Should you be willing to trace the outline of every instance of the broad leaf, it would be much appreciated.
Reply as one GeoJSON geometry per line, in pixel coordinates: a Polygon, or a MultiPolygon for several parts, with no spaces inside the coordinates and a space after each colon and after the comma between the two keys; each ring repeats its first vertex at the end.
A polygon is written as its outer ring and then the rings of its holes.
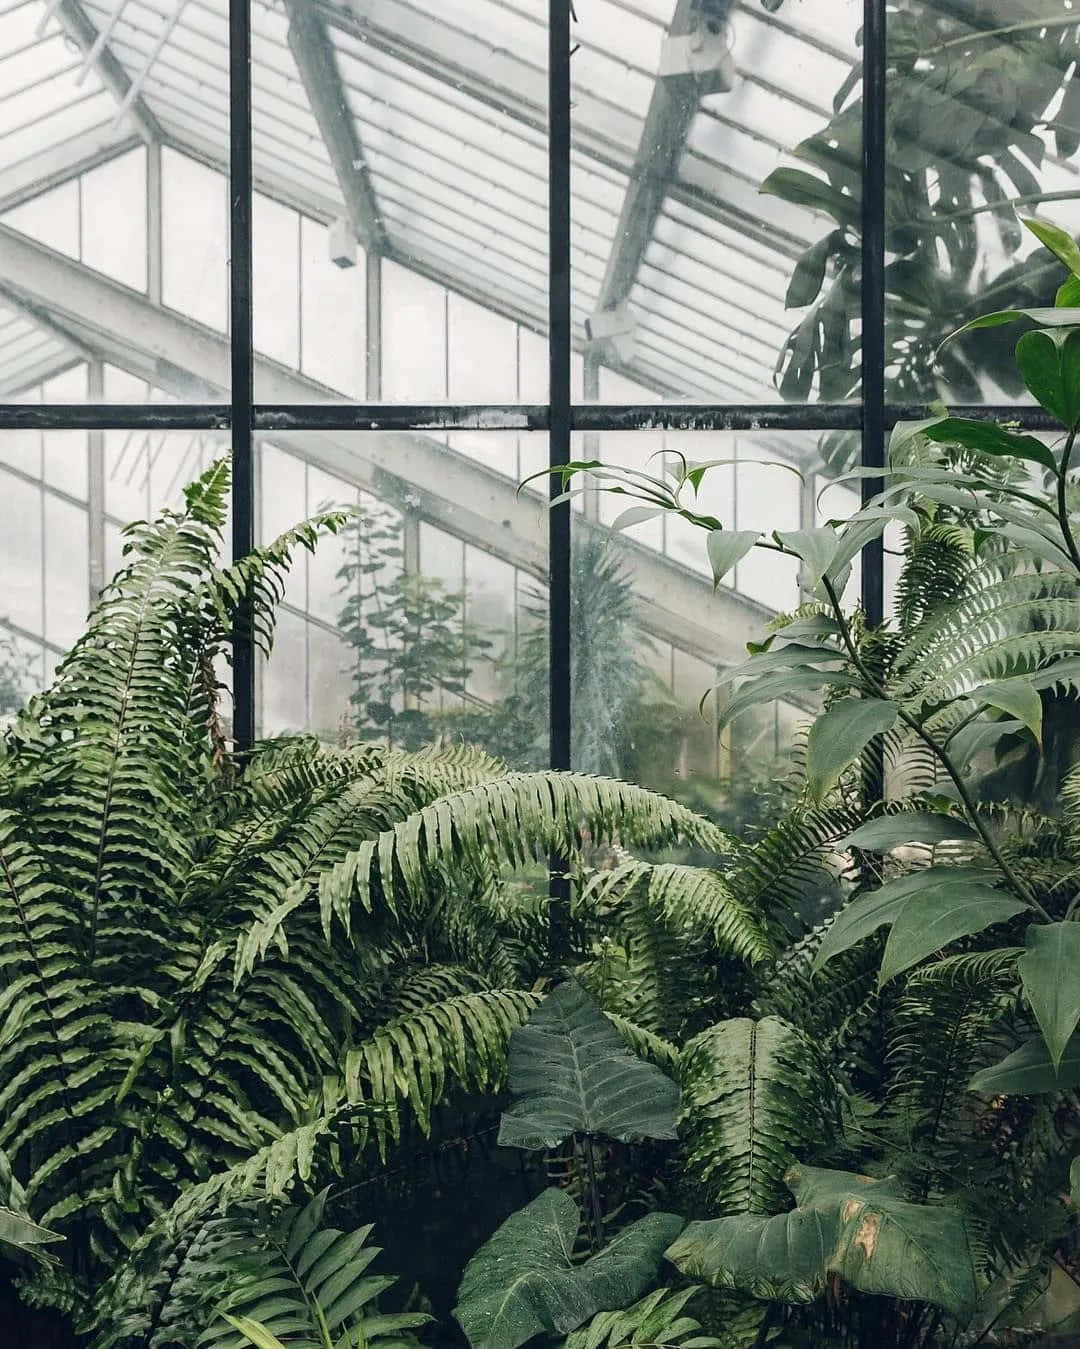
{"type": "Polygon", "coordinates": [[[966,884],[988,886],[989,873],[973,867],[931,867],[898,878],[873,891],[860,895],[839,913],[826,932],[811,968],[817,970],[836,955],[856,944],[883,925],[894,923],[912,898],[920,893],[939,896],[943,890],[966,884]]]}
{"type": "Polygon", "coordinates": [[[947,343],[966,332],[1006,325],[1025,318],[1043,327],[1073,326],[1080,325],[1080,307],[1057,307],[1053,308],[1031,308],[1003,310],[980,316],[963,325],[947,336],[939,346],[938,351],[947,343]]]}
{"type": "Polygon", "coordinates": [[[986,1095],[1036,1095],[1080,1087],[1080,1033],[1074,1035],[1066,1046],[1056,1070],[1050,1059],[1049,1051],[1042,1035],[1034,1037],[999,1063],[975,1073],[969,1084],[969,1090],[986,1095]]]}
{"type": "Polygon", "coordinates": [[[855,761],[873,738],[890,730],[899,716],[900,706],[894,702],[870,698],[846,698],[832,703],[814,722],[808,736],[806,769],[808,790],[813,800],[820,801],[835,783],[846,768],[855,761]]]}
{"type": "Polygon", "coordinates": [[[708,532],[706,539],[707,550],[712,572],[714,588],[754,546],[762,535],[757,531],[717,530],[708,532]]]}
{"type": "Polygon", "coordinates": [[[1080,248],[1072,235],[1052,222],[1035,217],[1021,217],[1021,223],[1075,275],[1080,278],[1080,248]]]}
{"type": "Polygon", "coordinates": [[[963,821],[955,817],[937,812],[907,812],[871,820],[837,843],[838,848],[852,847],[874,852],[887,852],[894,848],[908,844],[936,845],[951,840],[967,841],[976,837],[974,830],[963,821]]]}
{"type": "Polygon", "coordinates": [[[904,905],[892,926],[879,973],[879,988],[900,973],[959,938],[977,933],[1026,911],[1028,906],[1022,901],[982,881],[947,881],[924,888],[912,895],[904,905]]]}
{"type": "Polygon", "coordinates": [[[1037,691],[1027,679],[1020,676],[979,686],[968,696],[973,700],[1001,711],[1018,720],[1031,731],[1040,746],[1042,739],[1042,702],[1037,691]]]}
{"type": "Polygon", "coordinates": [[[1068,921],[1049,924],[1033,923],[1027,929],[1025,954],[1017,962],[1023,988],[1044,1037],[1053,1067],[1057,1068],[1067,1045],[1080,1021],[1080,924],[1068,921]]]}
{"type": "Polygon", "coordinates": [[[947,741],[946,748],[954,764],[961,772],[965,771],[974,757],[995,745],[1004,736],[1024,730],[1022,721],[1012,719],[994,721],[978,718],[955,732],[947,741]]]}
{"type": "Polygon", "coordinates": [[[918,1205],[905,1200],[893,1179],[877,1180],[855,1173],[806,1167],[790,1171],[788,1182],[797,1198],[794,1211],[770,1217],[743,1215],[690,1223],[666,1255],[682,1272],[717,1287],[745,1290],[759,1297],[799,1303],[821,1296],[832,1277],[839,1277],[861,1292],[929,1302],[963,1321],[973,1313],[976,1295],[974,1270],[963,1221],[957,1211],[944,1206],[918,1205]]]}
{"type": "Polygon", "coordinates": [[[618,532],[638,524],[652,520],[663,513],[663,507],[635,506],[626,509],[612,522],[611,527],[613,531],[618,532]]]}
{"type": "Polygon", "coordinates": [[[262,1324],[244,1316],[234,1316],[226,1314],[224,1319],[252,1345],[257,1349],[286,1349],[285,1345],[262,1324]]]}
{"type": "Polygon", "coordinates": [[[1063,308],[1080,306],[1080,276],[1070,276],[1058,289],[1055,296],[1055,307],[1063,308]]]}
{"type": "Polygon", "coordinates": [[[826,686],[841,688],[857,687],[858,680],[842,671],[830,671],[801,666],[796,668],[749,680],[718,711],[718,726],[721,728],[750,707],[784,697],[796,692],[813,690],[826,686]]]}
{"type": "Polygon", "coordinates": [[[566,1335],[598,1311],[623,1309],[644,1294],[655,1280],[663,1251],[680,1231],[684,1220],[673,1214],[653,1213],[624,1229],[607,1247],[582,1264],[574,1264],[572,1257],[580,1222],[578,1206],[566,1191],[552,1187],[506,1221],[468,1263],[461,1282],[454,1314],[474,1349],[514,1349],[539,1334],[566,1335]]]}
{"type": "Polygon", "coordinates": [[[1076,332],[1060,334],[1036,330],[1024,334],[1016,345],[1016,362],[1026,386],[1039,403],[1061,422],[1070,427],[1076,425],[1080,411],[1076,401],[1078,352],[1076,332]]]}
{"type": "Polygon", "coordinates": [[[553,1148],[575,1133],[602,1135],[623,1141],[639,1138],[674,1139],[681,1095],[678,1086],[655,1066],[638,1058],[604,1015],[592,995],[574,979],[560,984],[511,1036],[509,1051],[509,1085],[514,1101],[502,1119],[497,1143],[532,1150],[553,1148]]]}
{"type": "Polygon", "coordinates": [[[837,533],[830,525],[815,528],[784,532],[774,531],[775,540],[796,555],[804,564],[804,587],[809,590],[816,590],[836,557],[841,542],[837,533]]]}
{"type": "Polygon", "coordinates": [[[965,448],[989,455],[1015,458],[1036,463],[1052,472],[1056,470],[1056,463],[1049,448],[1033,436],[1009,432],[995,422],[949,417],[926,426],[922,434],[936,442],[961,445],[965,448]]]}

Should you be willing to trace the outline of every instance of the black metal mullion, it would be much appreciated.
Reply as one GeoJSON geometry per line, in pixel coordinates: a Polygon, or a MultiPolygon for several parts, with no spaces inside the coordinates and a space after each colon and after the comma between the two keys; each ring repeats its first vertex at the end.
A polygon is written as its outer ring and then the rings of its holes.
{"type": "MultiPolygon", "coordinates": [[[[862,467],[882,470],[885,462],[885,313],[886,153],[887,40],[885,0],[865,0],[862,34],[863,53],[861,319],[862,467]]],[[[878,627],[884,620],[884,541],[881,533],[861,550],[861,601],[869,626],[878,627]]],[[[864,801],[871,806],[883,799],[886,790],[884,740],[877,736],[865,750],[862,767],[864,801]]],[[[865,503],[882,489],[883,478],[876,476],[862,480],[862,499],[865,503]]]]}
{"type": "MultiPolygon", "coordinates": [[[[254,470],[254,401],[252,205],[253,201],[251,71],[251,0],[229,0],[230,177],[230,290],[232,481],[232,554],[235,561],[250,553],[254,546],[255,475],[254,470]]],[[[255,738],[255,648],[252,604],[245,600],[237,613],[233,645],[234,710],[232,735],[239,751],[248,748],[255,738]]]]}
{"type": "MultiPolygon", "coordinates": [[[[549,464],[553,469],[571,460],[571,364],[572,342],[571,278],[571,201],[570,0],[549,0],[548,17],[549,327],[549,464]]],[[[557,770],[571,769],[571,517],[569,501],[549,510],[549,660],[550,768],[557,770]]],[[[565,859],[553,857],[550,864],[549,955],[554,962],[566,958],[569,945],[570,890],[565,859]]],[[[554,473],[549,481],[552,500],[562,493],[561,478],[554,473]]]]}
{"type": "MultiPolygon", "coordinates": [[[[863,56],[861,322],[862,467],[883,468],[885,457],[885,277],[886,183],[886,100],[887,40],[885,0],[865,0],[862,34],[863,56]]],[[[861,600],[869,625],[878,626],[884,617],[884,549],[881,535],[863,549],[861,564],[861,600]]],[[[882,478],[864,478],[862,489],[864,503],[882,490],[882,478]]]]}

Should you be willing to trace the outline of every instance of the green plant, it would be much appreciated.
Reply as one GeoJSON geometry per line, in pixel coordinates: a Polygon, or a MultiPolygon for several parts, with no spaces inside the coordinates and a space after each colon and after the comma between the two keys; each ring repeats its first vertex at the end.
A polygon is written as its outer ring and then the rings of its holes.
{"type": "Polygon", "coordinates": [[[229,651],[238,603],[251,600],[256,639],[267,648],[290,556],[348,521],[336,512],[301,526],[234,566],[219,563],[229,472],[219,463],[187,491],[185,509],[127,529],[125,569],[114,579],[49,689],[31,699],[7,733],[0,751],[0,1133],[33,1220],[65,1237],[58,1266],[21,1275],[22,1296],[72,1322],[96,1349],[158,1349],[191,1343],[191,1274],[207,1257],[219,1212],[244,1199],[277,1203],[360,1162],[377,1173],[400,1145],[433,1151],[460,1129],[468,1094],[498,1091],[504,1077],[508,1036],[538,1002],[529,986],[546,957],[547,911],[500,879],[552,851],[579,862],[588,846],[722,845],[716,829],[684,808],[629,785],[579,775],[511,774],[485,754],[461,747],[412,754],[366,743],[343,751],[300,737],[233,752],[219,718],[215,661],[229,651]]]}
{"type": "Polygon", "coordinates": [[[343,636],[355,654],[351,697],[357,728],[364,738],[376,738],[413,751],[434,740],[444,717],[443,698],[461,699],[475,664],[491,648],[491,640],[466,622],[466,593],[447,589],[443,581],[405,567],[402,517],[388,506],[374,505],[359,508],[342,531],[349,553],[338,574],[344,599],[338,623],[343,636]]]}
{"type": "MultiPolygon", "coordinates": [[[[768,1301],[758,1343],[938,1345],[1013,1341],[1067,1324],[1080,1306],[1080,1234],[1067,1192],[1080,1137],[1075,1106],[1080,1070],[1078,769],[1067,751],[1047,761],[1047,730],[1055,708],[1080,690],[1080,557],[1073,452],[1080,424],[1080,247],[1056,227],[1034,220],[1028,225],[1071,272],[1050,308],[1002,311],[971,322],[968,332],[1028,323],[1015,348],[1020,380],[1063,427],[1057,445],[995,423],[951,417],[945,410],[894,431],[884,489],[849,520],[768,537],[728,531],[695,509],[694,496],[709,465],[683,461],[656,475],[618,471],[618,486],[653,511],[674,510],[704,530],[717,583],[751,546],[768,547],[799,559],[806,602],[721,679],[721,722],[793,688],[824,695],[807,740],[802,800],[756,846],[738,848],[720,883],[731,896],[772,903],[778,954],[753,966],[752,1020],[719,1022],[684,1048],[683,1184],[713,1215],[691,1226],[669,1254],[683,1270],[737,1299],[750,1292],[768,1301]],[[851,560],[888,526],[905,533],[905,566],[894,616],[878,630],[840,603],[851,560]],[[841,902],[818,923],[803,901],[825,874],[840,882],[841,902]],[[1040,767],[1027,781],[1007,772],[1020,754],[1040,767]],[[1073,1293],[1052,1307],[1043,1294],[1063,1279],[1073,1293]],[[1062,799],[1046,814],[1047,782],[1056,778],[1062,799]],[[791,1211],[779,1183],[787,1175],[797,1203],[791,1211]],[[790,921],[799,907],[809,928],[790,921]]],[[[563,469],[564,483],[599,466],[579,462],[563,469]]]]}

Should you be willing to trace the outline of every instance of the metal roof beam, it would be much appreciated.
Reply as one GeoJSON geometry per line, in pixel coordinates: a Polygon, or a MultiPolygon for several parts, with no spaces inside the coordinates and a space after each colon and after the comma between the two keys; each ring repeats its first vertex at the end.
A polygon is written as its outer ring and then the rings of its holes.
{"type": "Polygon", "coordinates": [[[323,20],[307,0],[284,0],[284,8],[289,20],[288,43],[345,201],[350,221],[358,237],[368,251],[387,252],[387,239],[354,119],[349,108],[334,49],[323,20]]]}
{"type": "Polygon", "coordinates": [[[127,117],[131,119],[140,136],[146,141],[160,141],[163,137],[161,126],[141,95],[135,92],[129,74],[107,44],[99,44],[99,31],[78,0],[60,0],[53,13],[64,30],[87,58],[93,53],[93,63],[98,75],[127,117]]]}
{"type": "MultiPolygon", "coordinates": [[[[599,312],[613,308],[628,299],[665,200],[677,176],[690,127],[700,101],[698,83],[692,74],[656,78],[615,231],[596,307],[599,312]]],[[[668,31],[670,37],[684,36],[692,30],[699,0],[678,0],[668,31]]]]}
{"type": "Polygon", "coordinates": [[[0,214],[5,212],[97,166],[142,143],[139,137],[118,132],[108,126],[100,126],[81,133],[58,144],[50,145],[38,152],[0,169],[0,214]]]}
{"type": "MultiPolygon", "coordinates": [[[[147,298],[0,223],[0,292],[15,298],[21,308],[67,332],[103,358],[159,388],[187,399],[223,398],[229,382],[230,356],[228,338],[179,314],[153,305],[147,298]]],[[[517,490],[513,479],[494,472],[418,432],[311,432],[289,427],[265,435],[268,440],[384,499],[406,503],[432,524],[536,576],[547,576],[546,498],[517,490]]],[[[721,587],[716,593],[707,579],[648,549],[634,547],[635,584],[645,625],[657,636],[700,658],[725,663],[739,659],[769,611],[721,587]]],[[[313,380],[259,356],[255,374],[259,403],[296,404],[339,401],[341,397],[313,380]]]]}

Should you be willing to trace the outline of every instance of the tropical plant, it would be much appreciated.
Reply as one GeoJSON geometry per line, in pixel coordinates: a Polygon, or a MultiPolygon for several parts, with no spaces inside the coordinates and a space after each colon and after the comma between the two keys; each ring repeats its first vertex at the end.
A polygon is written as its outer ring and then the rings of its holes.
{"type": "MultiPolygon", "coordinates": [[[[1010,345],[1001,334],[961,338],[934,358],[957,316],[975,316],[988,307],[1052,305],[1057,265],[1051,251],[1040,248],[1025,255],[1014,207],[1071,196],[1072,190],[1044,191],[1038,176],[1053,154],[1070,161],[1080,145],[1080,96],[1071,70],[1080,50],[1080,24],[1068,0],[899,0],[889,6],[886,124],[886,357],[892,399],[916,402],[939,394],[938,375],[950,383],[960,401],[980,401],[994,387],[1013,397],[1021,391],[1010,345]]],[[[783,396],[800,402],[814,390],[822,400],[840,401],[857,395],[860,375],[861,177],[862,102],[856,65],[834,94],[832,119],[793,150],[803,167],[786,165],[771,172],[760,190],[831,217],[828,229],[796,261],[786,295],[787,308],[803,311],[779,355],[775,380],[783,396]]],[[[822,441],[827,454],[843,465],[857,449],[855,436],[833,433],[822,441]]]]}
{"type": "MultiPolygon", "coordinates": [[[[1076,896],[1080,862],[1075,737],[1048,756],[1046,732],[1056,708],[1080,691],[1080,526],[1073,454],[1080,424],[1080,247],[1056,227],[1034,219],[1028,226],[1071,273],[1050,308],[1003,311],[974,320],[964,331],[1028,324],[1015,349],[1020,379],[1063,429],[1057,444],[988,422],[935,414],[895,429],[884,487],[849,520],[770,536],[727,530],[695,509],[695,494],[710,465],[679,461],[655,475],[620,469],[617,484],[650,511],[675,511],[704,530],[716,582],[754,545],[798,558],[806,602],[722,677],[721,722],[793,688],[824,696],[807,738],[803,798],[763,841],[736,850],[717,885],[739,900],[751,875],[774,912],[755,911],[778,952],[753,966],[752,1019],[719,1021],[679,1052],[683,1097],[681,1182],[705,1211],[668,1253],[678,1268],[729,1298],[766,1300],[757,1343],[933,1345],[1008,1342],[1056,1331],[1069,1343],[1080,1304],[1080,1236],[1069,1194],[1080,1137],[1075,1095],[1080,1083],[1080,944],[1076,896]],[[840,602],[852,559],[887,527],[905,534],[905,568],[892,618],[876,630],[840,602]],[[801,930],[790,912],[827,877],[839,879],[847,895],[825,921],[801,930]],[[1040,764],[1035,779],[1008,773],[1020,756],[1040,764]]],[[[564,483],[599,466],[578,462],[563,469],[564,483]]]]}
{"type": "Polygon", "coordinates": [[[0,755],[0,965],[0,1134],[34,1222],[64,1237],[57,1266],[20,1275],[22,1296],[73,1321],[94,1349],[159,1349],[193,1342],[192,1274],[209,1260],[219,1219],[240,1202],[280,1203],[360,1163],[377,1174],[399,1146],[433,1150],[458,1136],[471,1094],[497,1091],[505,1076],[507,1038],[539,1001],[530,986],[547,959],[547,907],[500,878],[553,852],[581,866],[586,849],[683,844],[714,852],[723,842],[714,827],[684,808],[630,785],[581,775],[511,774],[486,754],[461,747],[412,754],[368,743],[337,750],[300,737],[233,750],[219,720],[215,662],[230,650],[236,612],[248,613],[259,645],[268,646],[290,556],[348,523],[340,512],[317,518],[232,566],[219,563],[229,471],[220,463],[187,490],[185,508],[126,530],[126,567],[107,588],[85,634],[7,732],[0,755]]]}
{"type": "Polygon", "coordinates": [[[405,526],[400,513],[380,503],[358,508],[342,530],[347,556],[338,573],[343,604],[339,618],[340,632],[354,653],[351,694],[356,730],[364,737],[415,751],[436,738],[446,699],[461,700],[476,662],[485,656],[493,642],[466,621],[466,593],[447,588],[443,581],[406,567],[402,537],[405,526]]]}

